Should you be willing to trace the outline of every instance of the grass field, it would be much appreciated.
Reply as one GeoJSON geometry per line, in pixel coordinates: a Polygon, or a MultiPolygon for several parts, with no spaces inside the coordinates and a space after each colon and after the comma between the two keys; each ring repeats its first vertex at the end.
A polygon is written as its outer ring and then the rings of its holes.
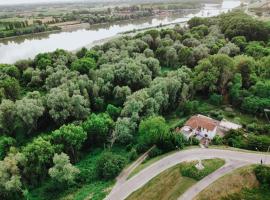
{"type": "MultiPolygon", "coordinates": [[[[195,179],[187,177],[182,176],[180,171],[181,167],[189,165],[190,167],[194,166],[197,162],[190,162],[188,163],[181,163],[170,168],[160,174],[147,183],[147,184],[140,189],[130,195],[126,200],[175,200],[189,188],[197,182],[195,179]]],[[[211,173],[224,164],[224,161],[220,159],[210,159],[208,160],[203,160],[203,164],[205,165],[205,169],[211,173]],[[210,168],[209,166],[215,166],[210,168]]]]}
{"type": "Polygon", "coordinates": [[[247,189],[257,188],[259,184],[254,173],[253,172],[254,166],[247,166],[249,167],[244,167],[234,171],[231,173],[219,179],[209,186],[198,195],[195,199],[196,200],[219,200],[225,198],[229,195],[236,193],[240,193],[244,188],[247,189]]]}

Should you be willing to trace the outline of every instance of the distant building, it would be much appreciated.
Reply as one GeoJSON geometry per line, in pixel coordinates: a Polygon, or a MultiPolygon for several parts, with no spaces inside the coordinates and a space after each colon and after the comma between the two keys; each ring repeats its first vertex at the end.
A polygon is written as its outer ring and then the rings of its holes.
{"type": "Polygon", "coordinates": [[[211,140],[217,135],[215,134],[219,134],[223,137],[224,133],[232,129],[238,129],[242,127],[243,126],[228,121],[224,119],[222,121],[218,121],[209,117],[203,115],[197,114],[199,115],[192,116],[185,124],[181,129],[180,129],[175,130],[178,132],[180,131],[188,140],[191,136],[195,136],[197,139],[202,140],[211,140]]]}

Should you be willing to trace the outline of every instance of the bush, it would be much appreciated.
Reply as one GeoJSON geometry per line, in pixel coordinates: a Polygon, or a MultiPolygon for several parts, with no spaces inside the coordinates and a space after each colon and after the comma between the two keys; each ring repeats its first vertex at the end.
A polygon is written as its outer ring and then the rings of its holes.
{"type": "Polygon", "coordinates": [[[137,159],[138,155],[137,150],[134,148],[132,148],[129,154],[129,159],[132,161],[137,159]]]}
{"type": "Polygon", "coordinates": [[[220,121],[220,119],[221,121],[224,117],[221,111],[217,111],[213,110],[214,111],[210,111],[210,113],[209,113],[211,117],[215,119],[220,121]]]}
{"type": "Polygon", "coordinates": [[[196,162],[189,162],[183,163],[180,167],[180,171],[183,177],[184,176],[189,177],[194,179],[196,180],[200,180],[202,179],[219,168],[220,167],[225,163],[224,160],[218,159],[210,159],[208,160],[203,160],[202,163],[203,167],[204,165],[204,169],[200,170],[197,169],[195,165],[196,165],[196,162]]]}
{"type": "Polygon", "coordinates": [[[189,140],[189,144],[192,145],[199,145],[200,143],[200,142],[197,138],[193,137],[192,136],[189,140]]]}
{"type": "Polygon", "coordinates": [[[254,170],[255,174],[257,179],[261,184],[270,186],[270,167],[268,166],[261,165],[257,166],[254,170]]]}
{"type": "Polygon", "coordinates": [[[223,99],[222,95],[214,94],[212,94],[209,99],[210,103],[214,105],[218,106],[222,104],[223,99]]]}
{"type": "Polygon", "coordinates": [[[213,138],[212,143],[215,145],[221,145],[223,143],[223,139],[218,135],[217,135],[213,138]]]}
{"type": "Polygon", "coordinates": [[[108,180],[115,178],[121,171],[123,169],[127,162],[126,158],[122,156],[115,154],[114,154],[111,152],[104,152],[99,159],[98,159],[96,168],[98,176],[103,179],[108,180]]]}
{"type": "Polygon", "coordinates": [[[154,147],[149,153],[148,155],[150,159],[151,158],[161,155],[163,153],[162,150],[157,147],[154,147]]]}

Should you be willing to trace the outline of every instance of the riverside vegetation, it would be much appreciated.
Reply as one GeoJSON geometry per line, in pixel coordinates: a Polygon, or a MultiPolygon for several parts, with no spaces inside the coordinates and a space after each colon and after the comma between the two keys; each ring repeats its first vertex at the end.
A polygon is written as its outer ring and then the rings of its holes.
{"type": "MultiPolygon", "coordinates": [[[[90,49],[83,48],[75,54],[60,49],[50,53],[38,54],[35,59],[18,61],[14,65],[0,64],[0,126],[1,130],[0,141],[0,199],[34,199],[39,200],[52,199],[103,199],[112,185],[114,179],[124,167],[152,146],[157,145],[150,154],[154,156],[192,144],[198,144],[197,140],[187,141],[179,134],[174,134],[174,128],[184,123],[179,119],[203,112],[204,101],[210,102],[217,108],[225,108],[232,106],[226,111],[229,117],[239,118],[237,113],[253,115],[249,124],[238,118],[243,125],[243,129],[229,134],[224,138],[215,138],[213,142],[217,144],[225,144],[246,149],[266,151],[270,143],[269,126],[266,122],[264,110],[270,107],[270,29],[269,24],[254,19],[241,12],[232,12],[211,18],[192,18],[188,23],[188,27],[175,26],[169,29],[151,30],[132,36],[121,37],[90,49]],[[172,126],[165,118],[174,112],[179,123],[172,126]]],[[[206,113],[216,118],[223,118],[222,113],[216,110],[206,113]]]]}

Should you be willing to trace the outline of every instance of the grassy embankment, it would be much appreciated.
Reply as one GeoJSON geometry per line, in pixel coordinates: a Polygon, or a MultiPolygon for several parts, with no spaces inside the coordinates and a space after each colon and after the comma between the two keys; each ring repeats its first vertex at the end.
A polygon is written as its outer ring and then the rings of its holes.
{"type": "Polygon", "coordinates": [[[181,163],[170,168],[160,174],[147,183],[147,184],[140,189],[130,195],[126,200],[139,200],[143,199],[148,200],[175,200],[182,194],[190,187],[195,184],[198,180],[192,175],[189,177],[183,176],[181,170],[189,169],[195,173],[191,174],[197,174],[202,178],[213,172],[225,164],[224,160],[218,159],[211,159],[207,160],[203,160],[202,162],[206,169],[199,171],[193,166],[198,162],[195,161],[191,162],[187,162],[181,163]]]}
{"type": "Polygon", "coordinates": [[[270,189],[267,189],[260,186],[253,171],[255,166],[253,165],[251,166],[243,167],[234,171],[231,173],[226,175],[219,179],[209,186],[198,195],[195,199],[196,200],[238,200],[242,199],[247,200],[270,200],[270,189]]]}

